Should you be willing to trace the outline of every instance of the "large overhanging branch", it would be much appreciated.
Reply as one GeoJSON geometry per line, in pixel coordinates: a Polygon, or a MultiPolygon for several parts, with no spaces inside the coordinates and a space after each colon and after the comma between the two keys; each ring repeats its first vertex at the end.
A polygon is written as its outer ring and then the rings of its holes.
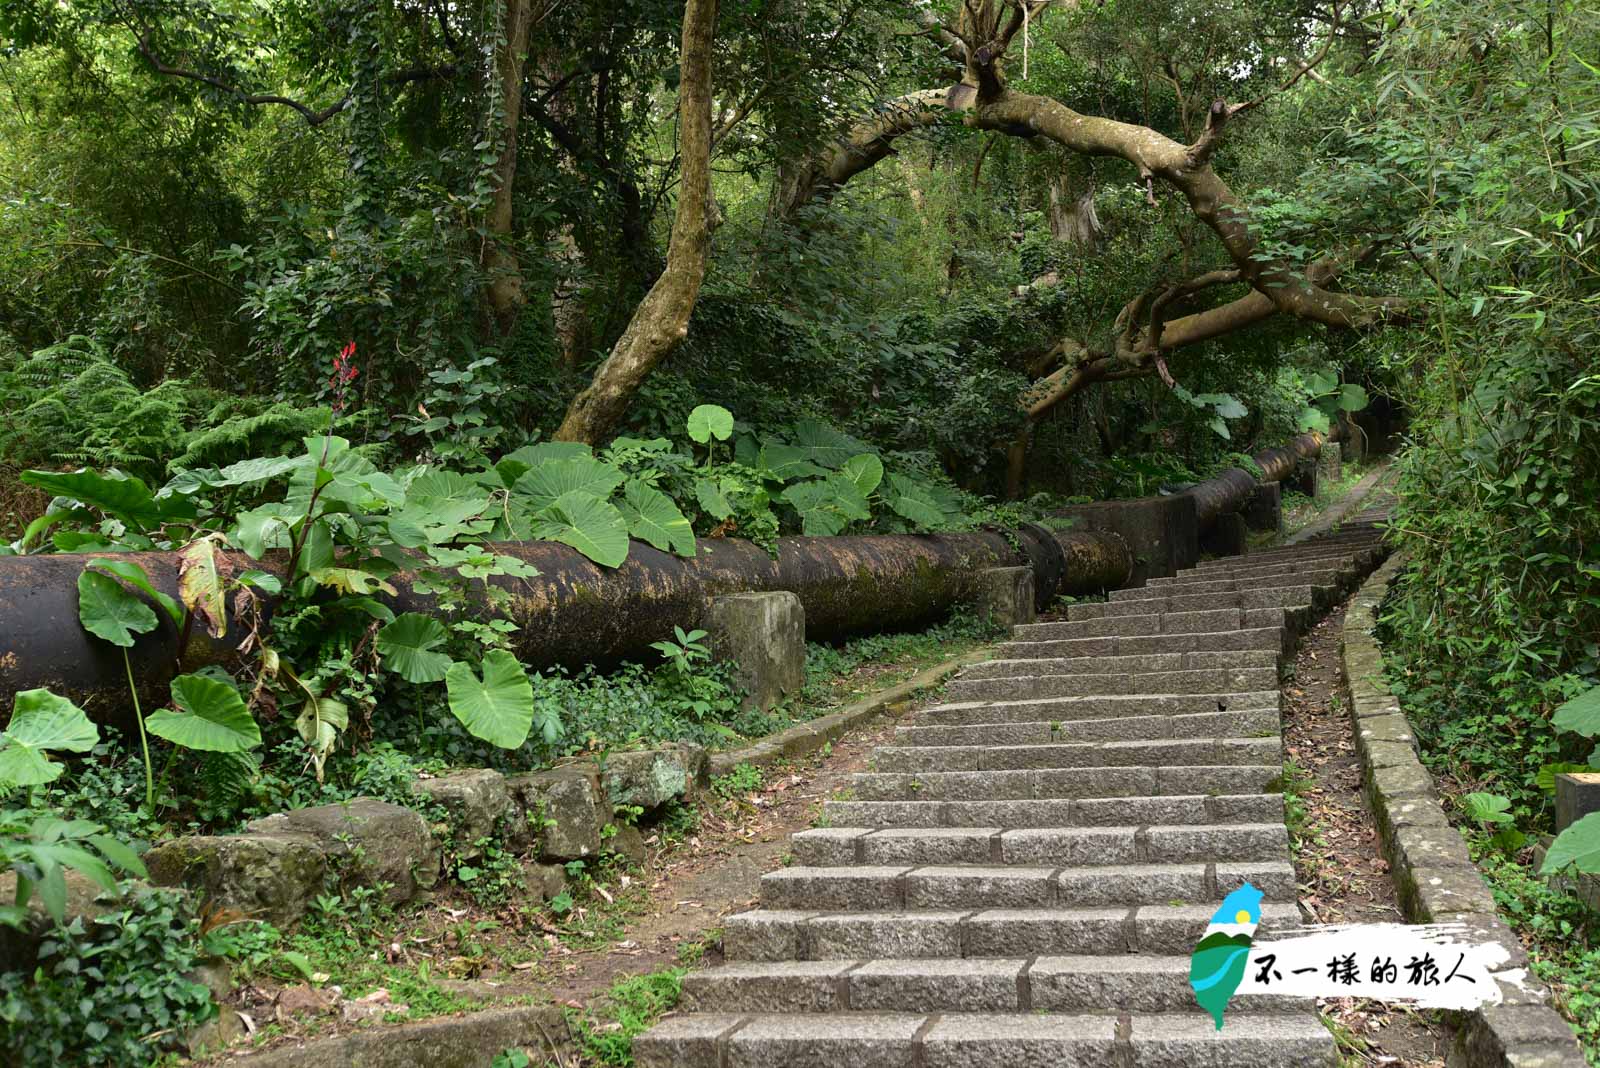
{"type": "Polygon", "coordinates": [[[869,116],[853,124],[843,136],[813,157],[802,162],[782,183],[776,213],[781,218],[787,218],[814,199],[826,196],[889,155],[897,138],[935,125],[947,117],[951,108],[952,89],[929,89],[909,93],[882,104],[869,116]]]}
{"type": "MultiPolygon", "coordinates": [[[[322,108],[316,108],[299,100],[279,94],[247,92],[219,77],[169,64],[156,51],[151,41],[152,30],[142,27],[135,35],[136,49],[154,71],[163,76],[200,83],[231,96],[241,103],[250,106],[283,106],[295,111],[312,127],[321,126],[347,109],[353,100],[353,92],[348,92],[337,101],[322,108]]],[[[391,72],[383,77],[385,81],[394,85],[455,77],[459,72],[459,67],[453,63],[435,67],[421,67],[391,72]]]]}

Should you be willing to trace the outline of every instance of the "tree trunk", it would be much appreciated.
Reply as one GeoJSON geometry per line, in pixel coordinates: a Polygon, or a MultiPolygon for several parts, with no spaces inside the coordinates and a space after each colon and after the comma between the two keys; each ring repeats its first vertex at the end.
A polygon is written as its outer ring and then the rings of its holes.
{"type": "Polygon", "coordinates": [[[712,123],[711,71],[717,0],[688,0],[683,25],[679,108],[682,168],[680,190],[665,268],[636,309],[632,319],[587,388],[573,400],[553,439],[599,444],[622,417],[644,378],[684,337],[706,271],[710,241],[710,166],[712,123]]]}
{"type": "Polygon", "coordinates": [[[514,227],[514,204],[520,118],[522,111],[522,84],[532,17],[532,0],[506,0],[506,21],[503,47],[497,59],[503,106],[502,144],[495,168],[496,185],[487,222],[491,237],[485,253],[485,265],[490,271],[488,298],[501,334],[509,334],[526,299],[520,266],[509,246],[514,227]]]}
{"type": "Polygon", "coordinates": [[[1049,220],[1052,239],[1069,242],[1087,251],[1096,248],[1101,229],[1096,209],[1092,180],[1081,194],[1073,197],[1069,175],[1062,173],[1050,182],[1049,197],[1049,220]]]}

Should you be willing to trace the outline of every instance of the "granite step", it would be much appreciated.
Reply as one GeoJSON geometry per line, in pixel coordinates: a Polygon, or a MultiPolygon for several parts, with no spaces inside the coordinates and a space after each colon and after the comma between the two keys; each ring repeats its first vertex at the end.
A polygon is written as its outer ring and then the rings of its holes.
{"type": "MultiPolygon", "coordinates": [[[[1194,1013],[1194,995],[1188,983],[1189,955],[1052,956],[982,959],[943,958],[761,962],[731,964],[683,976],[681,1008],[691,1011],[738,1013],[926,1012],[954,1013],[1075,1012],[1194,1013]]],[[[1306,1012],[1306,1001],[1271,996],[1239,995],[1228,1006],[1229,1027],[1244,1014],[1306,1012]]]]}
{"type": "Polygon", "coordinates": [[[876,748],[870,766],[875,773],[935,773],[1008,771],[1050,769],[1141,767],[1170,767],[1265,764],[1282,762],[1282,740],[1276,735],[1260,738],[1211,737],[1099,742],[1044,742],[1016,745],[883,746],[876,748]]]}
{"type": "Polygon", "coordinates": [[[1274,666],[1147,672],[1135,674],[1097,673],[1078,675],[1039,674],[977,678],[958,677],[946,685],[946,695],[955,700],[1007,701],[1054,697],[1112,696],[1138,694],[1224,693],[1259,691],[1274,688],[1278,682],[1278,670],[1274,666]]]}
{"type": "Polygon", "coordinates": [[[1283,822],[1283,795],[1271,793],[1211,795],[1198,794],[1151,797],[953,801],[923,800],[901,801],[828,800],[823,807],[823,824],[816,829],[849,828],[879,829],[886,828],[1047,827],[1061,828],[1113,826],[1123,824],[1206,825],[1283,822]]]}
{"type": "MultiPolygon", "coordinates": [[[[1046,955],[1140,953],[1163,954],[1189,953],[1215,910],[1215,904],[1177,905],[1162,904],[1093,908],[1042,908],[854,911],[758,909],[732,916],[725,922],[723,947],[729,961],[823,960],[868,957],[933,958],[1007,958],[1046,955]]],[[[1293,933],[1302,925],[1297,904],[1263,904],[1258,936],[1293,933]]]]}
{"type": "Polygon", "coordinates": [[[896,728],[894,742],[898,746],[945,746],[1049,744],[1221,737],[1276,737],[1281,728],[1281,715],[1276,707],[1176,715],[1160,714],[1067,720],[981,722],[964,725],[918,725],[896,728]]]}
{"type": "Polygon", "coordinates": [[[1281,654],[1286,646],[1282,626],[1274,622],[1271,626],[1235,630],[1148,635],[1117,635],[1056,639],[1013,633],[1013,639],[997,647],[996,656],[1008,659],[1034,657],[1067,658],[1156,654],[1178,652],[1206,652],[1248,650],[1268,650],[1281,654]]]}
{"type": "Polygon", "coordinates": [[[965,680],[1036,675],[1134,674],[1226,668],[1277,667],[1280,655],[1275,649],[1231,650],[1158,653],[1111,656],[1062,657],[1050,658],[1033,657],[994,659],[973,664],[963,670],[960,677],[965,680]]]}
{"type": "Polygon", "coordinates": [[[1105,695],[1086,697],[1061,697],[1006,701],[959,701],[937,705],[916,713],[913,721],[919,725],[967,725],[977,723],[1036,722],[1058,722],[1155,715],[1184,715],[1214,712],[1279,708],[1281,698],[1276,689],[1258,691],[1175,694],[1105,695]]]}
{"type": "Polygon", "coordinates": [[[1200,794],[1240,794],[1280,792],[1283,771],[1279,761],[1264,765],[1194,766],[1122,766],[1062,769],[903,773],[872,772],[855,774],[851,788],[854,799],[873,801],[931,800],[944,801],[984,801],[1038,799],[1092,799],[1122,797],[1154,797],[1200,794]]]}
{"type": "Polygon", "coordinates": [[[1254,609],[1228,608],[1217,610],[1169,613],[1150,613],[1074,622],[1053,622],[1030,624],[1014,628],[1013,640],[1032,641],[1050,641],[1079,638],[1144,636],[1225,632],[1283,626],[1292,606],[1254,609]]]}
{"type": "Polygon", "coordinates": [[[792,878],[795,871],[817,869],[837,871],[856,866],[887,870],[909,866],[951,864],[1100,867],[1121,864],[1197,863],[1205,861],[1278,861],[1288,857],[1288,835],[1282,823],[1233,823],[1217,824],[1125,825],[1021,828],[983,827],[949,828],[906,828],[826,827],[799,832],[791,838],[792,853],[800,867],[790,867],[769,877],[792,878]]]}
{"type": "Polygon", "coordinates": [[[1113,1068],[1333,1068],[1340,1062],[1333,1037],[1314,1013],[1256,1013],[1230,1017],[1227,1029],[1219,1031],[1210,1018],[1198,1013],[1114,1014],[1019,1013],[1015,1014],[958,1013],[942,1014],[847,1012],[742,1015],[713,1013],[669,1017],[633,1042],[638,1068],[993,1068],[1003,1065],[1019,1068],[1113,1068]]]}
{"type": "MultiPolygon", "coordinates": [[[[1232,592],[1171,593],[1146,600],[1093,602],[1069,605],[1068,621],[1075,621],[1155,613],[1178,613],[1229,608],[1278,608],[1295,605],[1325,602],[1334,592],[1333,585],[1298,584],[1253,588],[1246,582],[1246,588],[1232,592]]],[[[1168,588],[1184,592],[1185,586],[1168,588]]]]}
{"type": "Polygon", "coordinates": [[[1110,591],[1109,602],[1143,601],[1174,596],[1213,593],[1234,593],[1242,590],[1271,589],[1297,585],[1326,586],[1338,586],[1348,581],[1344,569],[1330,568],[1325,570],[1297,571],[1280,576],[1266,576],[1264,580],[1257,581],[1194,575],[1194,572],[1184,572],[1177,576],[1151,579],[1146,585],[1110,591]]]}

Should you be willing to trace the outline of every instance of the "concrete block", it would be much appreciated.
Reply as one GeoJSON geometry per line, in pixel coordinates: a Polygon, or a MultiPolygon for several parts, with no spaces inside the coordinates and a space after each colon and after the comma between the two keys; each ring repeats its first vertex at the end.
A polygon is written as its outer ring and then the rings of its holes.
{"type": "Polygon", "coordinates": [[[1112,531],[1123,537],[1134,554],[1134,567],[1127,585],[1140,587],[1149,577],[1170,576],[1195,564],[1199,556],[1199,534],[1194,498],[1186,493],[1129,500],[1101,502],[1070,507],[1060,514],[1076,519],[1075,529],[1112,531]]]}
{"type": "Polygon", "coordinates": [[[976,1012],[1015,1012],[1019,1006],[1019,977],[1025,962],[1018,960],[956,960],[879,960],[866,963],[848,975],[849,1004],[852,1011],[976,1012]]]}
{"type": "Polygon", "coordinates": [[[789,591],[732,594],[712,599],[707,615],[708,643],[714,658],[734,664],[736,680],[746,692],[746,707],[771,708],[790,693],[798,691],[805,683],[805,617],[799,597],[789,591]]]}
{"type": "Polygon", "coordinates": [[[1213,557],[1242,557],[1248,550],[1248,529],[1244,516],[1236,512],[1219,515],[1210,527],[1200,535],[1200,551],[1213,557]]]}
{"type": "Polygon", "coordinates": [[[670,748],[609,754],[600,777],[606,794],[614,806],[633,805],[652,810],[672,800],[687,797],[699,780],[706,760],[705,750],[690,746],[677,746],[670,748]]]}
{"type": "Polygon", "coordinates": [[[451,840],[460,859],[471,859],[480,855],[475,842],[493,834],[500,822],[513,813],[513,803],[503,775],[490,769],[465,769],[450,772],[440,777],[420,779],[413,784],[413,790],[426,796],[446,811],[446,825],[436,830],[440,837],[451,840]]]}
{"type": "Polygon", "coordinates": [[[414,811],[372,798],[356,798],[349,801],[271,815],[247,824],[246,830],[252,834],[310,838],[327,858],[329,875],[341,886],[386,886],[385,899],[389,904],[400,904],[413,898],[419,890],[435,885],[440,871],[440,849],[422,817],[414,811]]]}
{"type": "Polygon", "coordinates": [[[942,1016],[924,1036],[922,1046],[924,1068],[987,1068],[998,1065],[1026,1068],[1069,1065],[1078,1068],[1116,1068],[1122,1064],[1116,1039],[1117,1021],[1109,1017],[1014,1015],[960,1015],[942,1016]]]}
{"type": "Polygon", "coordinates": [[[1008,627],[1033,623],[1036,617],[1036,605],[1033,569],[1025,566],[982,569],[971,576],[974,606],[979,615],[986,615],[997,625],[1008,627]]]}
{"type": "Polygon", "coordinates": [[[1556,804],[1555,827],[1558,833],[1585,816],[1600,811],[1600,772],[1559,773],[1556,777],[1556,804]]]}
{"type": "Polygon", "coordinates": [[[1274,481],[1258,484],[1240,512],[1248,529],[1258,533],[1282,534],[1281,486],[1274,481]]]}

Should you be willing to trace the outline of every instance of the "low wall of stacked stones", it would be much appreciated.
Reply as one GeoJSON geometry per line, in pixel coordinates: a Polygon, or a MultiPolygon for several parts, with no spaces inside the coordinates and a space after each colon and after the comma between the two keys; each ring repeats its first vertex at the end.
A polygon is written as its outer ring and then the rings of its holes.
{"type": "MultiPolygon", "coordinates": [[[[1512,957],[1511,968],[1528,969],[1527,955],[1519,940],[1498,915],[1492,895],[1470,857],[1465,840],[1451,825],[1431,776],[1419,758],[1415,733],[1385,679],[1381,650],[1374,635],[1379,607],[1390,585],[1405,564],[1397,555],[1372,575],[1349,603],[1343,628],[1343,668],[1352,701],[1353,732],[1363,768],[1365,790],[1406,916],[1414,923],[1464,923],[1473,942],[1498,941],[1512,957]]],[[[1586,1062],[1568,1025],[1549,1005],[1550,990],[1526,972],[1522,984],[1501,981],[1502,1003],[1455,1015],[1455,1040],[1448,1059],[1449,1068],[1584,1068],[1586,1062]]]]}

